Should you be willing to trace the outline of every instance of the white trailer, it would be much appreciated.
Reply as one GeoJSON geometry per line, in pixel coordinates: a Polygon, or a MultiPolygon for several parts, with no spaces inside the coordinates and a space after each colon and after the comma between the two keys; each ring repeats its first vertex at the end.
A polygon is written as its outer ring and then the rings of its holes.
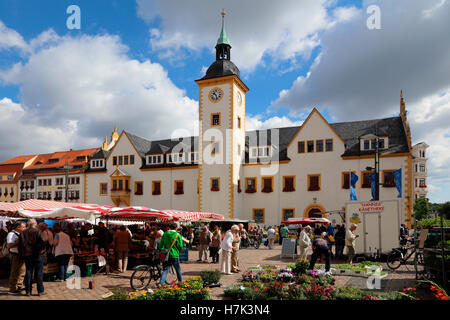
{"type": "Polygon", "coordinates": [[[358,226],[354,233],[360,236],[356,239],[355,254],[363,254],[371,256],[389,253],[392,248],[398,247],[399,243],[399,233],[401,221],[400,205],[399,200],[387,200],[383,201],[347,202],[346,207],[345,219],[347,229],[353,223],[358,226]]]}

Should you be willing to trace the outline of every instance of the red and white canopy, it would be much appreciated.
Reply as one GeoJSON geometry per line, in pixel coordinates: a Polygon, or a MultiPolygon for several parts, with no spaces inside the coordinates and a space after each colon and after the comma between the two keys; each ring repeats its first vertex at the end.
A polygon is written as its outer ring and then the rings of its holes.
{"type": "Polygon", "coordinates": [[[163,222],[174,221],[195,221],[204,219],[219,220],[224,220],[225,218],[221,215],[216,213],[198,212],[193,212],[177,210],[160,210],[162,211],[144,207],[130,207],[118,208],[111,208],[108,212],[103,213],[101,217],[102,220],[114,220],[137,221],[159,221],[163,222]]]}
{"type": "Polygon", "coordinates": [[[203,212],[194,212],[175,210],[163,210],[162,212],[172,215],[174,218],[174,220],[189,221],[195,221],[204,219],[213,220],[225,220],[224,216],[220,214],[215,213],[203,212]]]}
{"type": "Polygon", "coordinates": [[[169,214],[155,209],[139,206],[132,206],[130,207],[115,207],[111,208],[102,214],[101,219],[104,220],[112,220],[135,221],[152,221],[156,220],[165,221],[171,221],[175,219],[169,214]]]}
{"type": "Polygon", "coordinates": [[[92,220],[103,212],[109,211],[112,207],[105,206],[101,206],[94,204],[73,203],[69,203],[54,201],[32,199],[13,203],[0,202],[0,215],[11,217],[33,218],[40,219],[69,219],[80,218],[88,220],[92,220]]]}

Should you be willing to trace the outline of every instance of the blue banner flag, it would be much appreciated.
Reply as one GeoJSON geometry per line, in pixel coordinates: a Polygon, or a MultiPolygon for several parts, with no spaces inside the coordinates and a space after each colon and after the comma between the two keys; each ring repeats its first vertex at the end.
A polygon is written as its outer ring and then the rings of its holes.
{"type": "Polygon", "coordinates": [[[350,200],[353,201],[357,201],[357,199],[355,191],[355,187],[358,180],[358,176],[355,173],[351,172],[350,179],[350,200]]]}
{"type": "Polygon", "coordinates": [[[372,199],[375,199],[375,191],[376,183],[375,179],[376,177],[376,173],[370,173],[369,176],[371,183],[371,187],[372,199]]]}
{"type": "Polygon", "coordinates": [[[393,175],[395,180],[395,184],[398,191],[399,192],[398,197],[399,198],[403,197],[402,196],[402,170],[401,168],[393,172],[393,175]]]}

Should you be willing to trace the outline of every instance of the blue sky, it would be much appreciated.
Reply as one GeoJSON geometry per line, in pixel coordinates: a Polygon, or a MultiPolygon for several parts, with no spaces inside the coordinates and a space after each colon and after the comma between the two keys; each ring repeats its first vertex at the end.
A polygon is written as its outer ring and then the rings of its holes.
{"type": "Polygon", "coordinates": [[[150,139],[165,138],[178,127],[194,133],[199,89],[194,82],[215,59],[214,46],[220,31],[220,10],[225,7],[227,33],[233,47],[231,57],[241,71],[241,77],[250,89],[246,99],[247,129],[300,125],[313,107],[317,107],[328,121],[333,122],[387,117],[399,114],[399,90],[404,89],[414,142],[426,141],[429,145],[430,199],[436,201],[448,200],[450,188],[450,132],[448,124],[442,121],[450,112],[449,46],[438,39],[448,38],[450,5],[448,0],[399,0],[394,4],[390,1],[285,0],[277,2],[265,0],[229,1],[225,2],[206,0],[178,1],[174,0],[82,1],[45,0],[41,1],[0,0],[0,108],[4,108],[4,124],[0,121],[0,134],[11,138],[0,142],[0,161],[19,154],[46,152],[65,149],[98,146],[115,125],[150,139]],[[381,8],[382,30],[369,31],[366,25],[367,7],[373,3],[381,8]],[[81,10],[81,30],[67,30],[67,6],[77,4],[81,10]],[[141,121],[143,114],[151,119],[152,127],[141,121]]]}

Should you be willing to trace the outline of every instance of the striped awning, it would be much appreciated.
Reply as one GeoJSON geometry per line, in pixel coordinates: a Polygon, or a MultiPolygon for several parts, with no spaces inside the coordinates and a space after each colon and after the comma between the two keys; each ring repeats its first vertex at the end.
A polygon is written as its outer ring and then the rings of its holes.
{"type": "Polygon", "coordinates": [[[225,220],[224,216],[220,214],[215,213],[203,212],[193,212],[177,210],[162,210],[162,212],[169,214],[173,216],[175,220],[186,221],[210,220],[225,220]]]}
{"type": "Polygon", "coordinates": [[[103,213],[102,212],[101,219],[104,220],[112,220],[135,221],[156,221],[156,220],[165,222],[175,220],[171,215],[158,210],[141,206],[131,206],[129,207],[114,207],[103,213]]]}
{"type": "Polygon", "coordinates": [[[0,202],[0,215],[4,216],[13,217],[45,219],[67,219],[82,218],[91,220],[96,216],[113,208],[108,206],[102,206],[94,204],[71,203],[33,199],[12,203],[0,202]]]}

